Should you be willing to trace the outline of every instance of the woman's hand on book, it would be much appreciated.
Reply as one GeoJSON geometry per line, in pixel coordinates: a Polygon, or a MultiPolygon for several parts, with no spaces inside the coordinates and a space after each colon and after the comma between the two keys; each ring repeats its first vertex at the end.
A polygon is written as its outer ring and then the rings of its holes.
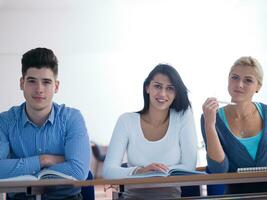
{"type": "Polygon", "coordinates": [[[135,172],[135,174],[139,174],[144,173],[151,171],[157,171],[168,172],[169,170],[169,169],[166,165],[159,163],[153,163],[149,165],[146,165],[148,166],[138,168],[135,172]]]}
{"type": "Polygon", "coordinates": [[[65,160],[64,156],[53,155],[49,155],[45,154],[46,155],[42,155],[39,157],[40,161],[41,168],[53,166],[53,165],[64,162],[65,160]]]}

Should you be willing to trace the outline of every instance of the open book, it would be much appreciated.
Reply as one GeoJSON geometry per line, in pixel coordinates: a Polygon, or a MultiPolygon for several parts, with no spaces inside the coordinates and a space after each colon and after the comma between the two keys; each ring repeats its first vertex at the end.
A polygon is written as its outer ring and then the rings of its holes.
{"type": "Polygon", "coordinates": [[[41,171],[36,175],[24,175],[8,178],[4,179],[0,179],[0,182],[7,181],[29,181],[33,180],[48,179],[64,179],[77,180],[77,179],[71,176],[64,174],[60,172],[55,171],[53,170],[45,169],[41,171]]]}
{"type": "Polygon", "coordinates": [[[177,169],[173,168],[175,169],[171,169],[167,172],[157,171],[152,171],[140,174],[138,174],[130,175],[129,178],[137,178],[154,177],[159,177],[176,176],[185,175],[202,174],[206,174],[206,172],[200,171],[191,170],[177,169]]]}

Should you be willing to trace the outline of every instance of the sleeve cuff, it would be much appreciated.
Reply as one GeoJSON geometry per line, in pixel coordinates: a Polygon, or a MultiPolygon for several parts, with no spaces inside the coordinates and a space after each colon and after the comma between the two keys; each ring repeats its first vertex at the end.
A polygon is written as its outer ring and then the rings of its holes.
{"type": "Polygon", "coordinates": [[[6,142],[1,142],[0,140],[0,159],[4,159],[8,157],[9,151],[9,144],[6,142]]]}
{"type": "Polygon", "coordinates": [[[228,172],[229,164],[227,157],[225,155],[225,159],[220,163],[211,159],[212,158],[207,157],[208,167],[208,171],[211,173],[223,173],[228,172]]]}
{"type": "Polygon", "coordinates": [[[136,166],[138,167],[133,168],[130,173],[130,175],[135,175],[138,169],[142,168],[140,167],[136,166]]]}
{"type": "Polygon", "coordinates": [[[33,175],[37,173],[39,173],[40,169],[41,171],[39,156],[35,156],[31,157],[27,158],[28,165],[27,163],[28,169],[28,173],[33,175]]]}

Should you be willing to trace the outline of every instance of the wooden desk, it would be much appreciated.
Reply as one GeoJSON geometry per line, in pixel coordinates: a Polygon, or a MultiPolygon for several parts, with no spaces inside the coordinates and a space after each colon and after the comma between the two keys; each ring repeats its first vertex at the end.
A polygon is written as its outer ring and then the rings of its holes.
{"type": "Polygon", "coordinates": [[[15,192],[24,192],[28,194],[28,195],[32,195],[32,194],[36,195],[36,199],[41,199],[41,195],[45,187],[58,186],[79,186],[79,181],[75,181],[66,179],[45,179],[47,180],[29,181],[5,181],[1,182],[0,180],[0,193],[15,192]]]}
{"type": "Polygon", "coordinates": [[[267,172],[252,172],[248,173],[231,173],[209,174],[202,174],[182,176],[159,177],[143,178],[137,178],[115,179],[109,179],[111,180],[103,179],[96,179],[89,181],[82,181],[74,182],[74,185],[78,184],[77,186],[100,185],[125,185],[142,184],[165,183],[177,183],[181,186],[200,185],[224,184],[239,183],[244,183],[263,182],[267,182],[267,172]]]}
{"type": "Polygon", "coordinates": [[[0,192],[4,193],[9,192],[25,192],[29,194],[38,194],[38,198],[40,199],[44,187],[56,186],[60,185],[79,187],[93,185],[127,185],[142,184],[167,183],[176,183],[181,186],[200,185],[224,184],[239,183],[267,182],[267,172],[252,172],[250,173],[235,173],[213,174],[204,174],[181,176],[163,177],[141,178],[114,179],[112,180],[101,179],[97,179],[89,181],[76,181],[64,179],[55,179],[32,181],[12,181],[0,182],[0,192]]]}
{"type": "MultiPolygon", "coordinates": [[[[181,186],[204,185],[223,184],[244,183],[267,182],[267,172],[252,172],[250,173],[232,173],[210,174],[201,174],[195,175],[179,176],[163,177],[141,178],[134,178],[106,180],[107,179],[97,179],[89,181],[83,181],[77,182],[78,186],[99,185],[133,185],[138,184],[138,186],[143,185],[157,183],[175,183],[181,186]]],[[[241,196],[255,199],[267,199],[267,193],[262,193],[258,194],[242,194],[241,196]]],[[[219,199],[240,199],[240,196],[236,195],[226,195],[224,196],[217,196],[212,198],[219,199]]],[[[206,198],[208,197],[199,197],[199,199],[206,198]]],[[[194,199],[198,199],[195,196],[194,199]]]]}

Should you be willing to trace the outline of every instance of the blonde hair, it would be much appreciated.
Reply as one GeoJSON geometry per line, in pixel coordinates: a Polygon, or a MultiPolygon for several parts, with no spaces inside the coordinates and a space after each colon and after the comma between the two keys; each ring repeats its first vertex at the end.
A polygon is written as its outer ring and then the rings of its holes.
{"type": "Polygon", "coordinates": [[[251,67],[255,70],[256,74],[256,78],[257,78],[259,84],[262,85],[263,81],[263,70],[260,64],[257,60],[257,59],[254,58],[249,56],[243,56],[245,57],[241,57],[237,60],[235,62],[232,67],[231,66],[230,73],[231,73],[234,67],[239,66],[243,66],[243,67],[247,66],[251,67]]]}

